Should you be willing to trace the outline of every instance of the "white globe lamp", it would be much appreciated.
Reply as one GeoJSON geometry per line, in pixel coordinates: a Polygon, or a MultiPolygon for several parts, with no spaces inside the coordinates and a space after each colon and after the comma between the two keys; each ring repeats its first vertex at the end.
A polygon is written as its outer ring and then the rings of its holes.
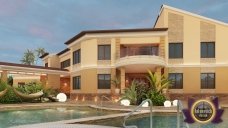
{"type": "Polygon", "coordinates": [[[130,106],[130,101],[126,99],[122,100],[121,101],[121,105],[126,106],[130,106]]]}
{"type": "Polygon", "coordinates": [[[177,106],[178,104],[178,100],[173,100],[172,104],[173,102],[173,106],[177,106]]]}
{"type": "Polygon", "coordinates": [[[149,107],[149,103],[147,102],[146,102],[141,106],[144,107],[149,107]]]}
{"type": "Polygon", "coordinates": [[[59,93],[57,96],[58,101],[61,102],[66,102],[67,98],[66,94],[62,93],[59,93]]]}
{"type": "Polygon", "coordinates": [[[171,107],[171,101],[168,101],[168,100],[164,102],[164,107],[171,107]]]}

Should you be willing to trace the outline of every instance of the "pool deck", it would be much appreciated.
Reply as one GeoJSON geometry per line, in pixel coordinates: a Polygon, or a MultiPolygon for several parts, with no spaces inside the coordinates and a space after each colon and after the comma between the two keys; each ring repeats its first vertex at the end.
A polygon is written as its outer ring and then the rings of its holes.
{"type": "MultiPolygon", "coordinates": [[[[117,111],[122,111],[122,113],[106,115],[104,116],[99,116],[83,118],[78,119],[66,120],[51,122],[36,124],[25,125],[12,127],[13,128],[64,128],[71,128],[75,127],[80,128],[116,128],[114,127],[106,126],[90,125],[81,124],[84,122],[90,122],[92,121],[106,119],[118,117],[122,117],[126,116],[129,112],[135,108],[137,106],[122,106],[118,104],[120,103],[107,102],[103,102],[101,107],[101,103],[99,102],[83,101],[85,102],[79,101],[69,101],[65,103],[54,102],[56,103],[32,103],[12,104],[0,104],[0,111],[11,110],[35,109],[49,108],[64,107],[85,106],[89,106],[98,110],[98,111],[102,110],[117,111]]],[[[164,113],[176,113],[178,108],[174,107],[169,107],[157,106],[153,106],[153,112],[164,113]]],[[[139,111],[138,111],[133,114],[142,114],[149,113],[149,109],[148,107],[146,108],[140,108],[139,111]]],[[[221,102],[220,100],[220,106],[223,107],[228,107],[228,102],[226,101],[221,102]]],[[[187,102],[183,102],[185,108],[187,106],[187,102]]]]}

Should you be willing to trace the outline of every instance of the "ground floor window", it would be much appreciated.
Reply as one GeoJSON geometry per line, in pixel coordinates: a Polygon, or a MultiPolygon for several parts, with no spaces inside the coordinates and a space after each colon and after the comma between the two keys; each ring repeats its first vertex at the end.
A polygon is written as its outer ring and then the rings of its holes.
{"type": "Polygon", "coordinates": [[[169,79],[172,80],[172,84],[170,88],[173,89],[183,89],[183,73],[169,73],[169,79]]]}
{"type": "Polygon", "coordinates": [[[79,76],[75,76],[77,77],[73,77],[73,88],[74,90],[79,89],[81,89],[81,77],[79,76]]]}
{"type": "Polygon", "coordinates": [[[111,75],[109,74],[98,74],[98,89],[110,89],[111,87],[111,75]]]}
{"type": "Polygon", "coordinates": [[[201,73],[201,89],[215,89],[215,73],[201,73]]]}

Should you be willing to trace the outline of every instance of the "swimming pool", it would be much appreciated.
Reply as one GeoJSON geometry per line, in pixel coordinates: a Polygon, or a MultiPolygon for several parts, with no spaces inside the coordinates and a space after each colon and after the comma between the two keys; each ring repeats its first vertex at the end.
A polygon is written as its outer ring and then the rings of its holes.
{"type": "Polygon", "coordinates": [[[0,111],[0,128],[5,128],[13,126],[21,125],[30,124],[40,123],[57,121],[64,120],[76,119],[81,118],[95,116],[107,115],[110,114],[116,113],[118,112],[110,111],[101,111],[88,107],[86,107],[82,106],[84,107],[64,107],[54,108],[42,109],[24,110],[14,111],[16,110],[8,111],[0,111]]]}
{"type": "MultiPolygon", "coordinates": [[[[177,117],[176,113],[153,113],[153,128],[177,128],[177,117]]],[[[128,126],[131,125],[135,125],[139,128],[147,128],[149,127],[150,119],[148,114],[143,114],[145,115],[135,115],[129,118],[126,123],[128,126]]],[[[191,124],[187,124],[188,126],[187,128],[227,128],[228,126],[228,109],[223,109],[225,110],[223,115],[222,118],[223,122],[219,124],[210,124],[212,123],[206,124],[201,124],[197,123],[191,124]]],[[[122,127],[123,123],[123,118],[125,117],[120,117],[116,118],[102,120],[99,120],[91,122],[85,123],[86,124],[103,125],[107,126],[111,126],[122,127]]],[[[186,128],[186,124],[183,120],[183,119],[180,115],[180,128],[186,128]]]]}

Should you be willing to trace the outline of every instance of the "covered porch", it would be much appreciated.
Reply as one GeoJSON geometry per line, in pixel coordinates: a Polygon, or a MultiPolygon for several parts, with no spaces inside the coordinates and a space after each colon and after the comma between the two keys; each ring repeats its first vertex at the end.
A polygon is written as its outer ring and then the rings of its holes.
{"type": "Polygon", "coordinates": [[[148,74],[148,69],[157,75],[157,78],[161,78],[161,75],[164,74],[164,67],[160,66],[154,66],[150,65],[146,66],[140,65],[133,65],[135,66],[125,67],[120,67],[116,69],[116,76],[120,78],[121,83],[120,87],[121,91],[121,93],[123,93],[125,88],[130,87],[133,80],[137,81],[138,82],[142,82],[146,85],[149,85],[149,82],[146,77],[148,74]]]}
{"type": "Polygon", "coordinates": [[[1,81],[6,82],[7,82],[9,76],[10,76],[14,79],[13,80],[12,86],[22,86],[30,82],[41,82],[45,89],[46,87],[46,89],[50,88],[59,90],[61,92],[68,94],[70,93],[70,77],[68,71],[68,70],[56,68],[46,67],[40,66],[36,66],[20,64],[4,62],[0,62],[0,71],[1,81]]]}

